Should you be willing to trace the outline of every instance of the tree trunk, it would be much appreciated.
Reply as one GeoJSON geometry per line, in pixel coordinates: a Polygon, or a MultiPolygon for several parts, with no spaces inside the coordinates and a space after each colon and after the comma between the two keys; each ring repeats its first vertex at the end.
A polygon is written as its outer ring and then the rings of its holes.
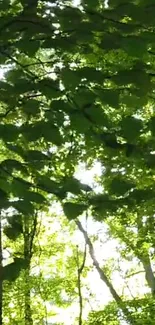
{"type": "Polygon", "coordinates": [[[31,265],[31,261],[33,253],[32,251],[33,249],[33,242],[36,234],[37,222],[37,212],[34,216],[34,218],[29,219],[26,215],[24,218],[24,256],[26,264],[25,277],[25,325],[33,325],[32,313],[31,304],[31,294],[30,277],[31,265]]]}
{"type": "Polygon", "coordinates": [[[25,272],[25,325],[33,325],[32,313],[31,306],[31,302],[30,287],[29,285],[30,281],[30,267],[27,267],[26,271],[25,272]]]}
{"type": "Polygon", "coordinates": [[[137,252],[137,256],[143,265],[145,272],[145,277],[149,287],[150,287],[153,296],[154,294],[155,296],[155,279],[151,263],[149,254],[149,250],[146,248],[144,248],[141,252],[141,248],[145,242],[145,237],[147,234],[147,230],[143,224],[141,215],[137,215],[137,221],[138,235],[137,248],[136,246],[137,252]]]}
{"type": "Polygon", "coordinates": [[[136,321],[134,320],[132,316],[128,310],[125,306],[124,303],[121,298],[117,293],[112,284],[109,280],[108,278],[101,267],[100,267],[95,255],[94,249],[91,241],[87,233],[82,226],[79,220],[77,220],[75,221],[80,231],[82,232],[85,239],[86,244],[87,244],[89,249],[89,253],[92,259],[93,263],[97,270],[99,274],[102,281],[106,284],[110,291],[112,296],[123,313],[127,321],[130,325],[136,325],[136,321]]]}
{"type": "Polygon", "coordinates": [[[31,304],[30,278],[31,257],[30,250],[30,241],[28,228],[25,224],[24,242],[24,256],[26,264],[25,277],[25,314],[25,325],[33,325],[32,315],[31,304]]]}
{"type": "Polygon", "coordinates": [[[79,256],[78,245],[77,248],[77,280],[78,280],[77,282],[79,298],[79,325],[82,325],[83,323],[83,300],[81,284],[81,276],[85,266],[86,258],[87,248],[87,244],[85,244],[84,254],[83,255],[83,259],[81,265],[80,264],[79,256]]]}
{"type": "Polygon", "coordinates": [[[149,254],[145,254],[145,256],[140,256],[139,258],[141,262],[143,265],[145,272],[145,277],[149,287],[150,287],[152,294],[153,295],[155,295],[155,279],[154,274],[152,268],[150,259],[149,254]]]}

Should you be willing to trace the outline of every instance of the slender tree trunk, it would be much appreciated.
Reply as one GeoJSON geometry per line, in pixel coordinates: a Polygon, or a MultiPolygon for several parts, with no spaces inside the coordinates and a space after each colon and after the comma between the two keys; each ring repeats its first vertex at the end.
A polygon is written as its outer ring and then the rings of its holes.
{"type": "Polygon", "coordinates": [[[33,325],[32,315],[31,304],[30,277],[31,260],[30,241],[30,233],[29,218],[25,217],[24,220],[24,258],[26,263],[25,276],[25,316],[25,325],[33,325]]]}
{"type": "Polygon", "coordinates": [[[30,283],[30,266],[31,260],[29,250],[29,236],[27,233],[24,237],[24,257],[26,262],[25,279],[25,314],[25,325],[33,325],[32,315],[31,306],[31,300],[30,283]]]}
{"type": "Polygon", "coordinates": [[[94,249],[91,241],[87,233],[82,226],[79,220],[77,220],[75,221],[80,231],[82,232],[85,239],[86,244],[87,244],[89,249],[89,253],[92,259],[93,263],[97,270],[99,274],[102,281],[106,284],[110,291],[112,296],[116,302],[118,306],[122,311],[129,325],[136,325],[136,321],[133,318],[131,314],[128,310],[124,305],[124,303],[121,298],[117,293],[112,284],[109,280],[102,268],[100,267],[95,255],[94,249]]]}
{"type": "Polygon", "coordinates": [[[139,256],[139,259],[143,265],[145,272],[145,277],[149,287],[150,287],[152,294],[153,295],[155,295],[155,278],[152,268],[150,258],[148,252],[146,255],[146,252],[144,256],[139,256]]]}
{"type": "Polygon", "coordinates": [[[31,264],[33,244],[34,238],[36,234],[37,222],[37,212],[32,220],[32,217],[29,221],[29,219],[26,215],[24,218],[24,256],[26,264],[25,277],[25,325],[33,325],[32,313],[31,304],[31,295],[30,276],[31,264]]]}
{"type": "Polygon", "coordinates": [[[25,272],[25,325],[33,325],[32,315],[31,304],[30,287],[30,278],[29,274],[30,268],[28,267],[25,272]]]}
{"type": "Polygon", "coordinates": [[[78,288],[79,302],[79,325],[82,325],[83,323],[83,298],[82,293],[81,280],[81,276],[85,266],[86,258],[87,248],[87,244],[85,244],[84,254],[83,255],[83,259],[81,265],[80,264],[79,256],[78,245],[77,248],[77,281],[78,279],[77,284],[78,288]]]}
{"type": "Polygon", "coordinates": [[[83,301],[81,289],[81,275],[79,271],[78,272],[78,287],[79,301],[79,325],[82,325],[82,319],[83,305],[83,301]]]}
{"type": "Polygon", "coordinates": [[[2,275],[3,269],[2,263],[3,259],[3,255],[2,250],[3,250],[2,243],[2,224],[1,213],[0,216],[0,325],[4,324],[3,323],[3,273],[2,275]]]}
{"type": "Polygon", "coordinates": [[[25,279],[25,286],[26,284],[25,289],[25,325],[33,325],[32,315],[31,306],[31,299],[30,295],[29,282],[29,275],[28,270],[26,270],[25,279]]]}
{"type": "Polygon", "coordinates": [[[147,231],[145,227],[142,222],[142,218],[141,215],[137,215],[137,222],[138,234],[137,249],[137,256],[142,264],[144,268],[145,272],[145,277],[149,287],[150,287],[153,297],[155,294],[155,277],[153,271],[149,254],[149,250],[146,248],[143,249],[141,253],[141,248],[145,242],[145,236],[147,235],[147,231]]]}

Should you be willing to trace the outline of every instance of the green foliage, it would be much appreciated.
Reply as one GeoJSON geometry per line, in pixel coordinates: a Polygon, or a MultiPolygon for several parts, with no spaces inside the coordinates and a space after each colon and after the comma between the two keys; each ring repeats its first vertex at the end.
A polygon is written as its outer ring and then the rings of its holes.
{"type": "Polygon", "coordinates": [[[7,218],[8,225],[5,226],[3,230],[4,234],[10,239],[14,241],[23,233],[22,217],[19,213],[19,215],[15,215],[15,214],[12,216],[7,218]]]}
{"type": "Polygon", "coordinates": [[[24,268],[26,268],[26,264],[24,259],[20,258],[16,258],[18,257],[14,258],[14,262],[11,263],[3,267],[3,280],[11,281],[15,281],[19,275],[20,271],[24,268]]]}
{"type": "Polygon", "coordinates": [[[80,215],[87,209],[87,205],[83,204],[70,202],[65,202],[63,206],[64,212],[69,220],[75,219],[80,215]]]}
{"type": "Polygon", "coordinates": [[[108,192],[111,192],[113,194],[120,195],[120,196],[124,195],[129,192],[133,187],[134,189],[134,184],[133,184],[130,182],[128,182],[120,178],[116,177],[111,181],[110,187],[110,191],[108,192]]]}
{"type": "Polygon", "coordinates": [[[85,324],[92,325],[90,324],[99,325],[109,325],[107,324],[114,325],[120,325],[121,323],[121,322],[118,317],[118,311],[117,307],[115,303],[108,303],[110,304],[106,305],[104,309],[100,311],[95,311],[90,313],[88,319],[87,323],[85,324]]]}
{"type": "Polygon", "coordinates": [[[27,116],[28,115],[36,116],[40,111],[40,102],[34,99],[29,99],[31,100],[26,101],[25,105],[23,105],[23,109],[26,114],[27,112],[27,116]]]}
{"type": "Polygon", "coordinates": [[[81,184],[79,180],[73,177],[74,178],[70,177],[65,177],[63,185],[63,190],[64,192],[68,192],[72,193],[76,195],[77,193],[77,195],[81,193],[83,191],[89,192],[92,191],[91,187],[86,184],[81,184]]]}
{"type": "Polygon", "coordinates": [[[0,136],[4,141],[9,142],[13,142],[17,140],[19,133],[18,127],[14,126],[16,125],[8,124],[0,124],[0,136]]]}
{"type": "Polygon", "coordinates": [[[142,128],[143,124],[141,120],[131,117],[127,117],[123,119],[121,123],[122,132],[125,139],[126,137],[127,141],[131,142],[135,140],[140,136],[140,132],[142,128]]]}
{"type": "MultiPolygon", "coordinates": [[[[93,218],[107,224],[112,238],[117,238],[126,248],[143,266],[149,288],[153,291],[153,286],[147,273],[148,265],[154,265],[153,252],[155,247],[154,236],[154,205],[155,129],[154,98],[155,86],[155,65],[154,61],[155,49],[154,33],[155,29],[154,1],[141,1],[109,0],[107,9],[101,0],[83,0],[78,8],[69,1],[15,1],[0,1],[0,64],[4,74],[0,82],[0,146],[1,150],[0,163],[0,206],[4,222],[4,234],[13,245],[19,242],[26,231],[31,237],[26,243],[30,251],[36,227],[35,218],[36,211],[45,214],[51,206],[53,198],[62,204],[64,212],[69,220],[74,220],[90,207],[93,212],[93,218]],[[103,172],[96,182],[102,187],[102,194],[94,193],[90,187],[77,180],[74,173],[79,162],[93,165],[94,161],[100,161],[103,172]],[[11,213],[11,218],[5,225],[7,213],[11,213]],[[16,219],[16,212],[22,217],[16,219]],[[128,239],[130,234],[133,240],[128,239]]],[[[120,324],[119,316],[112,304],[105,310],[95,315],[95,322],[90,318],[90,322],[97,323],[120,324]]],[[[15,258],[11,264],[4,266],[4,279],[10,281],[16,280],[25,264],[21,258],[15,258]]],[[[136,310],[137,319],[146,324],[151,322],[150,314],[140,319],[136,310]]],[[[141,299],[141,303],[142,307],[146,304],[141,299]]],[[[29,252],[28,257],[33,255],[29,252]]]]}
{"type": "Polygon", "coordinates": [[[27,176],[28,172],[26,166],[22,163],[21,162],[14,159],[7,159],[3,161],[2,161],[0,166],[1,166],[2,169],[5,170],[11,174],[12,174],[13,171],[19,171],[25,175],[26,174],[27,176]]]}

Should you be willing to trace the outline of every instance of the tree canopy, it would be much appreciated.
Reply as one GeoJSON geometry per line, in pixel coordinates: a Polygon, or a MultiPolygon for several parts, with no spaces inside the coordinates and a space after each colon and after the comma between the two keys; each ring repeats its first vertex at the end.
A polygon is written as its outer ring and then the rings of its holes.
{"type": "Polygon", "coordinates": [[[76,1],[0,0],[0,120],[0,208],[1,212],[0,233],[0,324],[45,324],[45,318],[53,317],[43,308],[43,302],[49,302],[51,289],[53,304],[60,306],[70,306],[79,299],[79,314],[70,324],[100,324],[121,325],[125,324],[136,325],[154,324],[154,303],[155,287],[154,264],[155,241],[154,237],[155,227],[154,211],[155,207],[155,113],[154,109],[155,95],[155,4],[153,0],[109,0],[107,4],[100,0],[80,0],[77,5],[76,1]],[[97,233],[91,236],[83,224],[85,216],[94,226],[99,223],[109,241],[115,240],[119,247],[119,272],[122,272],[121,262],[125,263],[130,262],[130,267],[125,277],[132,277],[133,272],[143,272],[145,292],[123,294],[115,288],[113,277],[116,268],[116,254],[113,255],[115,270],[110,271],[110,260],[105,265],[96,258],[94,246],[100,239],[97,233]],[[91,267],[86,253],[87,247],[94,266],[111,293],[111,301],[97,310],[91,311],[86,320],[83,319],[83,306],[87,299],[82,295],[82,286],[87,292],[85,280],[91,267]],[[100,175],[94,181],[96,186],[76,176],[77,167],[84,163],[86,169],[91,169],[97,161],[101,166],[100,175]],[[76,248],[72,241],[72,237],[77,228],[84,235],[85,247],[76,248]],[[60,231],[48,232],[48,227],[56,227],[54,223],[55,217],[60,231]],[[11,314],[8,305],[9,291],[14,310],[11,314]],[[18,291],[22,297],[23,308],[20,315],[18,291]],[[61,238],[62,231],[66,231],[66,240],[61,238]],[[37,308],[40,308],[40,315],[35,316],[37,308]],[[37,266],[36,275],[32,270],[37,266]],[[70,253],[66,253],[69,246],[70,253]],[[51,262],[48,266],[48,257],[51,262]]]}

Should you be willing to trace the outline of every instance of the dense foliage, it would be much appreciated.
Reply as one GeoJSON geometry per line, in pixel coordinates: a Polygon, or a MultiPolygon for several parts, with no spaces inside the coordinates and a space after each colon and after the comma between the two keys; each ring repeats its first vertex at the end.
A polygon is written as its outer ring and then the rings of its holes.
{"type": "Polygon", "coordinates": [[[154,0],[109,0],[108,5],[99,0],[82,0],[78,4],[73,1],[0,0],[0,67],[1,71],[0,90],[0,204],[1,213],[0,232],[0,324],[44,324],[55,313],[44,306],[52,299],[52,304],[63,308],[79,304],[79,313],[70,323],[83,323],[83,305],[88,311],[86,295],[87,288],[86,279],[91,267],[86,252],[86,247],[78,248],[71,240],[76,226],[82,232],[92,260],[102,281],[106,284],[112,296],[109,304],[100,306],[89,314],[85,324],[108,324],[112,325],[133,324],[154,324],[155,313],[154,308],[155,283],[154,268],[155,236],[154,201],[155,191],[155,114],[154,110],[155,90],[155,17],[154,13],[155,5],[154,0]],[[94,245],[101,239],[96,233],[92,239],[83,225],[84,215],[95,226],[98,222],[108,240],[115,240],[119,248],[119,275],[125,263],[131,262],[124,281],[135,273],[142,269],[144,291],[122,293],[113,280],[117,262],[113,252],[114,266],[111,272],[110,261],[99,263],[95,255],[94,245]],[[100,175],[95,180],[95,185],[79,180],[75,172],[81,162],[90,170],[97,161],[101,165],[100,175]],[[60,228],[53,231],[55,217],[60,228]],[[83,297],[82,287],[86,293],[83,297]],[[66,235],[62,238],[63,230],[66,235]],[[60,204],[63,209],[60,213],[60,204]]]}

